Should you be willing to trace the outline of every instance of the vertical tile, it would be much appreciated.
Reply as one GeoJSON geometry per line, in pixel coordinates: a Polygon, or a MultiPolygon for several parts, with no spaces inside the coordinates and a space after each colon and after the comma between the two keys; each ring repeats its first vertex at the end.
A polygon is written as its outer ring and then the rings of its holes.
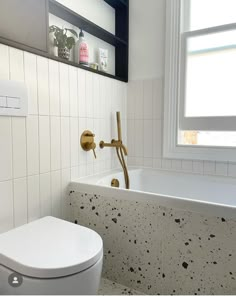
{"type": "MultiPolygon", "coordinates": [[[[79,146],[78,151],[78,162],[80,166],[83,165],[85,165],[87,162],[87,152],[84,151],[81,147],[82,146],[79,146]]],[[[82,134],[87,128],[87,122],[86,118],[79,118],[79,139],[82,134]]]]}
{"type": "Polygon", "coordinates": [[[9,51],[10,55],[10,79],[13,80],[20,81],[24,81],[24,61],[23,52],[20,50],[13,48],[10,47],[9,51]]]}
{"type": "Polygon", "coordinates": [[[170,159],[162,159],[162,167],[163,169],[167,169],[167,170],[171,169],[171,166],[172,164],[170,159]]]}
{"type": "Polygon", "coordinates": [[[21,178],[23,179],[15,179],[13,183],[14,187],[14,226],[17,227],[27,223],[28,219],[27,215],[27,207],[28,209],[27,202],[27,183],[26,178],[21,178]]]}
{"type": "Polygon", "coordinates": [[[156,158],[161,158],[162,156],[162,121],[160,120],[154,120],[153,123],[153,157],[156,158]]]}
{"type": "Polygon", "coordinates": [[[13,117],[12,120],[12,128],[13,148],[13,172],[14,178],[18,178],[25,177],[27,173],[26,166],[26,129],[25,118],[21,117],[13,117]]]}
{"type": "Polygon", "coordinates": [[[179,171],[181,171],[182,167],[182,161],[180,160],[172,160],[172,170],[179,171]]]}
{"type": "Polygon", "coordinates": [[[49,85],[50,105],[50,115],[55,116],[60,116],[60,97],[59,74],[59,63],[55,61],[51,60],[49,60],[49,85]]]}
{"type": "Polygon", "coordinates": [[[26,52],[24,52],[24,64],[25,78],[25,82],[27,86],[29,98],[28,96],[28,113],[31,114],[38,114],[38,99],[37,80],[37,63],[36,56],[30,53],[26,52]]]}
{"type": "Polygon", "coordinates": [[[68,203],[67,200],[69,192],[68,191],[68,187],[70,183],[71,180],[70,169],[63,169],[61,173],[62,173],[61,178],[61,195],[62,201],[61,199],[62,214],[62,218],[66,220],[70,221],[70,208],[68,203]]]}
{"type": "Polygon", "coordinates": [[[154,79],[153,82],[153,118],[156,119],[162,119],[163,117],[163,81],[160,77],[160,79],[154,79]]]}
{"type": "Polygon", "coordinates": [[[70,104],[70,116],[75,117],[79,116],[78,115],[78,95],[77,82],[78,84],[77,69],[74,67],[70,66],[69,69],[69,88],[70,100],[69,98],[70,104]]]}
{"type": "Polygon", "coordinates": [[[51,191],[51,186],[50,177],[50,173],[45,173],[47,174],[41,174],[40,177],[40,201],[41,217],[49,216],[52,214],[52,210],[51,191]]]}
{"type": "Polygon", "coordinates": [[[61,218],[61,171],[53,171],[55,172],[51,172],[51,189],[52,207],[52,215],[55,217],[61,218]]]}
{"type": "Polygon", "coordinates": [[[127,124],[128,136],[127,141],[128,155],[132,157],[133,156],[135,156],[135,121],[133,120],[128,119],[127,124]]]}
{"type": "Polygon", "coordinates": [[[60,117],[57,117],[53,116],[50,118],[51,138],[51,170],[59,170],[61,167],[61,124],[60,117]]]}
{"type": "Polygon", "coordinates": [[[99,90],[100,83],[99,85],[100,80],[99,82],[99,77],[98,75],[94,75],[92,91],[93,91],[94,107],[94,118],[100,118],[101,116],[100,112],[101,110],[100,93],[100,88],[99,90]]]}
{"type": "Polygon", "coordinates": [[[28,175],[34,175],[39,174],[39,140],[38,121],[38,116],[37,116],[32,115],[27,117],[27,167],[28,175]]]}
{"type": "Polygon", "coordinates": [[[204,162],[202,161],[193,161],[193,172],[196,173],[203,174],[204,170],[204,162]]]}
{"type": "Polygon", "coordinates": [[[69,98],[70,100],[69,93],[69,66],[65,64],[61,63],[59,64],[60,82],[60,94],[61,112],[61,116],[69,116],[70,114],[70,105],[69,98]]]}
{"type": "Polygon", "coordinates": [[[143,121],[141,120],[135,120],[135,157],[143,157],[144,148],[143,137],[143,121]]]}
{"type": "Polygon", "coordinates": [[[236,164],[232,163],[229,163],[228,168],[228,176],[232,177],[236,177],[236,164]]]}
{"type": "Polygon", "coordinates": [[[79,117],[86,117],[86,84],[85,71],[78,69],[78,111],[79,117]]]}
{"type": "Polygon", "coordinates": [[[128,84],[127,90],[128,94],[127,107],[127,115],[128,119],[134,119],[135,117],[135,83],[134,81],[130,81],[128,84]]]}
{"type": "Polygon", "coordinates": [[[204,174],[209,175],[214,175],[215,173],[215,162],[211,161],[204,161],[204,174]]]}
{"type": "Polygon", "coordinates": [[[49,117],[47,116],[39,116],[39,141],[40,161],[40,173],[45,173],[50,171],[50,128],[49,117]]]}
{"type": "Polygon", "coordinates": [[[39,115],[49,115],[49,73],[48,60],[42,57],[38,56],[37,57],[37,68],[38,88],[38,101],[39,115]]]}
{"type": "Polygon", "coordinates": [[[0,182],[0,205],[1,203],[0,212],[0,233],[2,233],[11,229],[14,227],[13,205],[13,186],[12,181],[9,181],[5,182],[0,182]]]}
{"type": "Polygon", "coordinates": [[[193,164],[191,160],[183,160],[182,163],[182,170],[186,172],[192,172],[193,168],[193,164]]]}
{"type": "Polygon", "coordinates": [[[153,115],[153,87],[152,80],[146,80],[144,81],[143,90],[143,98],[144,102],[143,103],[144,111],[143,109],[144,115],[144,119],[152,119],[153,115]]]}
{"type": "Polygon", "coordinates": [[[153,121],[151,120],[144,120],[144,139],[143,137],[144,145],[144,157],[151,158],[153,157],[153,121]]]}
{"type": "Polygon", "coordinates": [[[61,168],[69,168],[70,166],[70,121],[68,117],[61,117],[61,168]]]}
{"type": "Polygon", "coordinates": [[[40,203],[39,184],[39,175],[34,175],[36,176],[30,176],[29,175],[27,184],[28,186],[27,190],[28,194],[28,222],[31,222],[40,218],[41,214],[40,213],[40,203]]]}
{"type": "Polygon", "coordinates": [[[216,169],[215,174],[221,176],[227,176],[228,172],[228,163],[220,162],[216,162],[216,169]]]}
{"type": "Polygon", "coordinates": [[[6,180],[8,180],[12,178],[12,143],[11,122],[11,118],[9,117],[0,117],[0,144],[1,142],[0,149],[0,182],[6,180]]]}
{"type": "Polygon", "coordinates": [[[135,84],[135,91],[134,104],[133,108],[135,109],[135,119],[143,119],[144,100],[143,95],[143,81],[136,81],[135,84]]]}
{"type": "Polygon", "coordinates": [[[93,91],[93,74],[89,72],[86,72],[86,111],[87,117],[92,118],[94,117],[94,108],[93,91]]]}
{"type": "Polygon", "coordinates": [[[9,70],[10,72],[9,57],[9,47],[5,45],[1,44],[0,45],[0,66],[1,64],[0,71],[0,79],[7,80],[11,79],[10,78],[10,75],[9,70]]]}
{"type": "Polygon", "coordinates": [[[71,167],[77,166],[78,164],[78,156],[79,144],[79,140],[78,135],[79,137],[78,124],[78,118],[70,118],[70,132],[71,130],[70,137],[70,141],[71,161],[71,167]]]}

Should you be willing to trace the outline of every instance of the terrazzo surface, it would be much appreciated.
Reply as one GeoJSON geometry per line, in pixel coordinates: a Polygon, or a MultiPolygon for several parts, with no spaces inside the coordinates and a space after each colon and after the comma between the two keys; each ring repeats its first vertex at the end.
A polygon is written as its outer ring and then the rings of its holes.
{"type": "Polygon", "coordinates": [[[166,295],[172,294],[187,295],[208,294],[236,295],[236,221],[226,219],[222,217],[210,217],[196,213],[162,207],[154,202],[130,201],[76,192],[70,192],[70,198],[72,221],[77,220],[78,224],[91,228],[98,232],[104,240],[104,259],[103,276],[111,281],[120,283],[135,290],[140,291],[145,294],[159,294],[166,295]]]}
{"type": "Polygon", "coordinates": [[[102,278],[99,291],[98,290],[98,295],[143,295],[142,293],[135,290],[131,289],[127,287],[116,283],[107,279],[103,278],[102,278]]]}

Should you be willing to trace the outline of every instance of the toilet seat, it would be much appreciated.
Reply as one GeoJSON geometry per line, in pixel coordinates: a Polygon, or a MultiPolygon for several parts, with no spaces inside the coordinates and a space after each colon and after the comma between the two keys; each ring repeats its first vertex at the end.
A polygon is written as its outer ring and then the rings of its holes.
{"type": "Polygon", "coordinates": [[[94,231],[84,227],[77,225],[52,217],[46,217],[12,230],[6,233],[0,235],[0,264],[16,272],[26,276],[38,278],[55,278],[68,276],[77,273],[81,272],[93,266],[96,262],[102,258],[103,254],[103,243],[101,237],[94,231]]]}

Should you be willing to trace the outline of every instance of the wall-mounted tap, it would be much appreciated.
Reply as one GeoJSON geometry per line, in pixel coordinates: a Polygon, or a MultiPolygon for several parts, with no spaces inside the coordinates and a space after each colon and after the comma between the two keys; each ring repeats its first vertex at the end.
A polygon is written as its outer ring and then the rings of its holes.
{"type": "Polygon", "coordinates": [[[129,189],[130,185],[128,171],[125,160],[124,155],[126,156],[128,155],[127,148],[123,145],[122,141],[121,124],[120,116],[120,112],[118,112],[116,113],[117,119],[117,124],[118,136],[118,140],[112,140],[111,143],[106,143],[103,141],[101,141],[99,145],[101,149],[105,148],[106,147],[111,147],[116,148],[117,155],[121,165],[124,173],[124,177],[125,181],[126,189],[129,189]]]}

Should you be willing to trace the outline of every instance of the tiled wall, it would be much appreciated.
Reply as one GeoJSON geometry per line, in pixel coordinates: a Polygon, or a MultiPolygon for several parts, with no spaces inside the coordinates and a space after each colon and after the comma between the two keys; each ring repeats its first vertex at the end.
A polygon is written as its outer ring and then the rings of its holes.
{"type": "Polygon", "coordinates": [[[126,84],[73,67],[0,44],[0,79],[8,79],[26,82],[29,90],[29,114],[27,118],[21,117],[0,117],[0,233],[46,215],[52,215],[66,218],[67,215],[63,200],[67,186],[71,179],[81,176],[90,175],[109,169],[117,165],[113,152],[109,149],[101,151],[97,148],[97,160],[94,160],[93,154],[84,152],[80,146],[80,135],[84,130],[89,129],[95,133],[97,146],[100,140],[110,141],[116,134],[115,111],[122,111],[123,137],[126,142],[126,84]]]}
{"type": "Polygon", "coordinates": [[[162,157],[163,141],[163,117],[164,113],[163,102],[163,79],[152,79],[154,80],[130,81],[128,85],[127,109],[128,127],[128,142],[129,154],[128,161],[129,165],[134,165],[180,171],[211,175],[236,177],[236,164],[234,163],[189,160],[165,159],[162,157]]]}

